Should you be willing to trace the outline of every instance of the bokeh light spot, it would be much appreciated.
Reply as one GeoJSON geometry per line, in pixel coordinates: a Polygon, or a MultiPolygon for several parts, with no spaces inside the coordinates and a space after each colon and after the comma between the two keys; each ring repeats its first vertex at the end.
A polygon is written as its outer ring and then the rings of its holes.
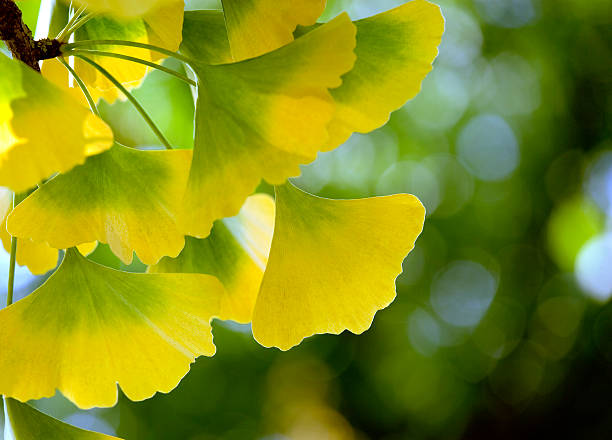
{"type": "Polygon", "coordinates": [[[490,306],[497,289],[497,283],[494,276],[480,264],[470,261],[455,261],[437,274],[432,284],[431,291],[431,301],[434,311],[447,323],[460,327],[470,327],[478,324],[490,306]]]}
{"type": "Polygon", "coordinates": [[[497,181],[506,178],[517,168],[519,161],[519,151],[517,139],[512,129],[504,119],[497,115],[485,114],[473,118],[462,130],[458,137],[457,144],[457,152],[460,162],[476,177],[485,181],[497,181]]]}

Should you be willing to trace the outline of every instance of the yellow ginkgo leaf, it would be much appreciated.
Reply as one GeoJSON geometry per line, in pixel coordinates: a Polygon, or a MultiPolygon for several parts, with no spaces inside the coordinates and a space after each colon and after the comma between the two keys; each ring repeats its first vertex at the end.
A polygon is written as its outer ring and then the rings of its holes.
{"type": "Polygon", "coordinates": [[[199,79],[194,155],[182,215],[186,234],[198,237],[208,236],[214,220],[236,215],[244,202],[264,177],[269,183],[282,184],[287,177],[299,175],[299,165],[313,161],[318,151],[328,140],[327,126],[333,115],[334,105],[328,90],[341,85],[341,76],[352,67],[354,60],[355,29],[347,15],[344,14],[288,45],[261,57],[233,64],[209,66],[201,63],[194,66],[199,79]]]}
{"type": "Polygon", "coordinates": [[[233,58],[237,61],[255,57],[272,51],[293,41],[293,33],[298,24],[305,26],[314,24],[325,8],[326,0],[294,0],[288,1],[266,0],[222,0],[224,14],[233,58]]]}
{"type": "Polygon", "coordinates": [[[422,81],[432,68],[432,63],[438,53],[438,49],[444,29],[444,19],[438,6],[424,0],[414,0],[392,10],[355,22],[357,29],[357,45],[355,51],[357,58],[354,68],[344,76],[342,86],[332,91],[332,95],[337,104],[337,112],[329,128],[330,138],[327,150],[335,148],[344,142],[354,132],[366,133],[377,129],[388,121],[390,113],[399,108],[420,91],[422,81]]]}
{"type": "MultiPolygon", "coordinates": [[[[119,21],[103,16],[94,18],[90,20],[76,32],[76,41],[83,40],[127,40],[140,43],[150,44],[173,51],[178,50],[182,37],[184,6],[183,0],[172,0],[167,2],[140,18],[119,21]]],[[[128,89],[139,86],[150,68],[142,64],[105,56],[99,56],[92,53],[87,56],[103,67],[128,89]]],[[[86,85],[95,100],[102,97],[110,103],[118,97],[124,99],[122,93],[103,75],[82,59],[76,58],[74,68],[86,85]]],[[[163,56],[156,52],[133,47],[101,45],[103,46],[87,46],[87,49],[114,53],[139,58],[145,61],[159,61],[163,56]]]]}
{"type": "Polygon", "coordinates": [[[411,250],[423,227],[425,210],[417,198],[406,194],[357,200],[332,200],[312,196],[288,184],[276,188],[276,217],[274,234],[269,259],[255,307],[252,324],[254,337],[264,346],[274,346],[286,350],[300,343],[305,337],[322,333],[338,334],[345,330],[360,334],[369,328],[376,312],[388,306],[395,298],[395,278],[402,272],[402,261],[411,250]]]}
{"type": "MultiPolygon", "coordinates": [[[[18,241],[16,259],[18,265],[27,267],[33,275],[41,275],[46,273],[57,266],[58,258],[58,250],[49,246],[47,243],[35,242],[28,239],[22,239],[18,241]]],[[[9,190],[5,188],[0,188],[0,215],[2,227],[0,227],[0,239],[6,252],[9,253],[11,249],[11,238],[6,228],[6,221],[8,216],[12,210],[12,203],[13,193],[9,190]]],[[[94,251],[97,246],[97,242],[85,243],[78,246],[79,251],[84,255],[88,255],[94,251]]]]}
{"type": "Polygon", "coordinates": [[[274,220],[274,201],[269,195],[257,194],[248,198],[238,215],[215,222],[210,236],[205,239],[187,237],[185,247],[177,258],[163,258],[158,265],[149,267],[149,273],[202,273],[216,276],[225,286],[226,294],[221,301],[220,319],[246,323],[251,321],[254,306],[268,258],[272,236],[274,220]]]}
{"type": "Polygon", "coordinates": [[[5,186],[18,193],[25,191],[57,172],[64,172],[85,161],[86,156],[98,154],[111,147],[113,140],[112,132],[105,123],[76,101],[69,94],[55,86],[24,64],[0,54],[0,186],[5,186]]]}
{"type": "Polygon", "coordinates": [[[155,264],[164,256],[178,256],[184,245],[184,236],[178,225],[178,211],[185,188],[191,157],[191,150],[155,151],[146,151],[131,149],[117,144],[106,153],[88,159],[86,163],[49,181],[18,205],[8,217],[7,228],[11,235],[40,242],[46,242],[54,248],[63,249],[94,241],[108,243],[112,251],[127,265],[132,261],[134,251],[144,264],[155,264]]]}
{"type": "Polygon", "coordinates": [[[195,358],[202,355],[211,356],[215,353],[210,324],[211,319],[218,314],[220,298],[223,294],[223,286],[215,277],[199,274],[133,274],[109,269],[87,260],[71,248],[58,270],[39,288],[24,299],[0,311],[0,371],[0,393],[21,401],[53,396],[57,389],[80,408],[113,406],[117,401],[117,383],[130,400],[145,400],[157,392],[170,392],[188,371],[195,358]]]}
{"type": "Polygon", "coordinates": [[[112,16],[123,19],[130,18],[141,17],[157,9],[176,1],[174,0],[75,0],[76,5],[85,6],[90,11],[112,16]]]}
{"type": "Polygon", "coordinates": [[[35,409],[29,405],[6,397],[4,401],[5,415],[5,440],[113,440],[121,440],[116,437],[85,430],[72,426],[45,414],[35,409]]]}

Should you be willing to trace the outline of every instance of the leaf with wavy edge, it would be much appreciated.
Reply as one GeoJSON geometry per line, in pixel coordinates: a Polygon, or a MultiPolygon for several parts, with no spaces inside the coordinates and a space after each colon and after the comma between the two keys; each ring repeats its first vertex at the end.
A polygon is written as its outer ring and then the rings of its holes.
{"type": "Polygon", "coordinates": [[[213,276],[197,274],[135,274],[113,270],[88,261],[75,250],[68,250],[60,268],[39,288],[24,299],[0,311],[0,371],[0,393],[21,401],[53,396],[57,389],[80,408],[109,407],[117,403],[117,383],[130,400],[145,400],[157,392],[166,393],[174,389],[198,356],[212,356],[215,352],[209,321],[218,314],[223,285],[213,276]]]}
{"type": "Polygon", "coordinates": [[[215,220],[236,215],[244,202],[263,178],[274,184],[283,183],[288,177],[298,175],[300,164],[311,162],[328,139],[327,126],[333,115],[334,105],[328,90],[341,84],[341,75],[352,68],[355,29],[347,15],[344,14],[295,42],[261,57],[233,64],[209,66],[201,63],[194,66],[199,79],[194,156],[190,172],[182,219],[185,233],[200,238],[207,236],[215,220]]]}
{"type": "Polygon", "coordinates": [[[153,151],[134,150],[117,144],[106,153],[88,159],[86,163],[49,181],[18,205],[8,217],[7,227],[10,234],[17,237],[47,243],[54,248],[63,249],[94,241],[108,243],[111,249],[124,263],[130,264],[134,251],[144,264],[155,264],[164,256],[177,256],[184,247],[184,235],[178,224],[179,205],[184,192],[192,154],[191,150],[153,151]]]}
{"type": "Polygon", "coordinates": [[[406,194],[355,200],[331,200],[310,195],[288,183],[276,189],[276,212],[275,229],[269,259],[255,307],[252,324],[255,340],[267,347],[273,346],[286,350],[298,344],[308,336],[324,333],[338,334],[345,330],[360,334],[370,327],[376,312],[388,306],[395,299],[395,280],[402,270],[402,261],[412,248],[423,227],[426,210],[416,197],[406,194]]]}

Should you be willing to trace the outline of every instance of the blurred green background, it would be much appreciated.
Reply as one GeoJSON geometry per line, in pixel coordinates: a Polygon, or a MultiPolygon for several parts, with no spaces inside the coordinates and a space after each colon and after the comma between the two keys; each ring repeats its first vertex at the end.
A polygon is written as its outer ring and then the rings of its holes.
{"type": "MultiPolygon", "coordinates": [[[[363,335],[316,336],[287,353],[262,348],[251,338],[249,326],[215,323],[216,357],[199,359],[175,391],[137,404],[122,398],[116,408],[83,412],[59,396],[37,402],[36,406],[71,423],[132,439],[296,439],[429,439],[612,438],[612,293],[612,2],[606,0],[439,0],[446,20],[446,32],[434,70],[425,80],[421,94],[392,116],[389,125],[369,135],[355,135],[337,151],[321,154],[315,163],[305,167],[296,184],[312,193],[338,198],[362,197],[403,192],[419,195],[429,211],[425,229],[397,281],[398,297],[394,304],[377,315],[371,329],[363,335]]],[[[135,93],[174,144],[189,148],[192,142],[193,100],[188,86],[155,71],[135,93]]],[[[102,107],[119,140],[134,147],[155,144],[155,137],[126,102],[102,107]]],[[[325,18],[347,9],[353,18],[362,18],[403,3],[389,0],[330,1],[325,18]]],[[[104,246],[93,257],[109,266],[122,267],[104,246]]],[[[38,282],[22,269],[18,273],[22,295],[38,282]]],[[[216,7],[215,1],[188,1],[188,8],[216,7]]],[[[39,3],[26,0],[30,19],[35,21],[39,3]]],[[[130,270],[143,270],[137,262],[130,270]]]]}

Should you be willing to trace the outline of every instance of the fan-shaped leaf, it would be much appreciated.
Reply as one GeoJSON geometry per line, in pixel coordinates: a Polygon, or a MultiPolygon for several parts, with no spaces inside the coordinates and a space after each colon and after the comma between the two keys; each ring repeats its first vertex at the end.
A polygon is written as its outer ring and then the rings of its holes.
{"type": "Polygon", "coordinates": [[[314,160],[317,152],[328,140],[327,127],[335,109],[328,90],[341,84],[340,76],[353,66],[354,28],[347,15],[344,14],[299,40],[261,57],[233,64],[213,66],[198,63],[195,67],[200,82],[196,119],[196,133],[194,154],[184,206],[184,227],[187,234],[198,237],[208,236],[214,220],[237,214],[244,201],[254,190],[262,178],[276,184],[283,183],[287,177],[299,174],[299,165],[314,160]]]}
{"type": "Polygon", "coordinates": [[[178,256],[184,245],[184,236],[178,225],[177,214],[186,183],[191,156],[191,150],[155,151],[143,151],[116,145],[106,153],[88,159],[86,163],[65,174],[59,175],[45,184],[15,208],[8,219],[7,228],[13,236],[48,243],[54,248],[63,249],[93,241],[108,243],[115,254],[126,264],[131,263],[134,251],[145,264],[155,264],[164,256],[178,256]]]}
{"type": "Polygon", "coordinates": [[[423,227],[425,210],[417,198],[406,194],[357,200],[333,200],[316,197],[299,190],[289,183],[276,189],[277,198],[275,228],[269,260],[253,315],[253,333],[257,341],[266,346],[275,346],[284,350],[296,345],[303,339],[314,334],[325,333],[338,334],[345,330],[360,334],[370,327],[375,313],[389,305],[395,297],[394,279],[402,272],[402,261],[412,248],[423,227]]]}
{"type": "Polygon", "coordinates": [[[23,192],[57,172],[64,172],[85,161],[85,157],[97,154],[111,147],[113,139],[111,130],[99,119],[65,92],[55,86],[24,64],[0,54],[0,186],[5,186],[16,192],[23,192]]]}
{"type": "Polygon", "coordinates": [[[100,266],[85,259],[75,250],[68,250],[61,266],[43,285],[28,297],[0,311],[0,371],[0,393],[23,401],[53,396],[56,388],[81,408],[113,406],[117,400],[117,383],[131,400],[143,400],[158,392],[170,392],[188,371],[190,364],[200,355],[213,356],[215,349],[212,340],[210,320],[218,314],[223,288],[220,282],[212,276],[197,274],[135,274],[122,272],[100,266]]]}

